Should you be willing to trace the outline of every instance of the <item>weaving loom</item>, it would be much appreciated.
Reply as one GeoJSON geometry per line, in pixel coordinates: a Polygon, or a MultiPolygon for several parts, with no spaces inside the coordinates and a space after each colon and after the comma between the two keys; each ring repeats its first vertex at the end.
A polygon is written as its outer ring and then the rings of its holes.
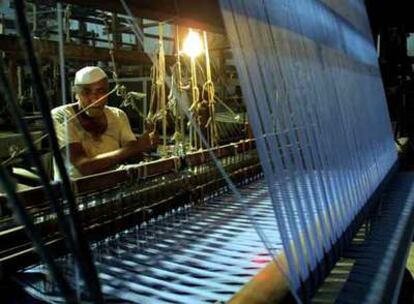
{"type": "MultiPolygon", "coordinates": [[[[269,303],[289,301],[309,303],[396,303],[405,260],[414,229],[414,174],[396,173],[398,162],[374,46],[363,1],[309,0],[219,0],[218,2],[235,61],[250,126],[255,138],[224,145],[211,145],[213,137],[206,139],[185,108],[196,147],[206,149],[78,179],[71,181],[82,235],[87,239],[103,299],[108,303],[269,303]],[[334,292],[327,286],[330,272],[334,273],[345,262],[353,264],[347,270],[347,277],[334,292]],[[354,235],[364,235],[356,241],[354,235]]],[[[50,272],[50,265],[41,262],[23,228],[15,224],[5,196],[0,196],[0,262],[2,273],[9,275],[32,297],[50,303],[70,302],[50,272]]],[[[82,274],[76,256],[65,248],[65,236],[59,230],[60,219],[40,186],[18,194],[40,232],[45,246],[57,256],[56,261],[79,302],[102,303],[82,274]]],[[[217,130],[237,138],[242,133],[238,127],[224,127],[219,124],[246,125],[232,114],[217,115],[217,130]]],[[[70,205],[60,183],[50,185],[55,199],[71,214],[70,205]]],[[[165,102],[165,86],[162,93],[165,102]]]]}
{"type": "MultiPolygon", "coordinates": [[[[289,278],[292,290],[305,289],[305,299],[309,292],[303,284],[314,274],[324,277],[319,264],[325,254],[335,256],[334,245],[338,241],[394,164],[396,157],[376,56],[363,3],[359,1],[350,1],[346,4],[333,1],[261,1],[257,3],[245,1],[220,1],[226,27],[238,64],[238,71],[242,81],[249,116],[256,139],[261,162],[271,195],[288,265],[289,278]]],[[[365,302],[375,301],[372,297],[366,297],[365,302]]]]}

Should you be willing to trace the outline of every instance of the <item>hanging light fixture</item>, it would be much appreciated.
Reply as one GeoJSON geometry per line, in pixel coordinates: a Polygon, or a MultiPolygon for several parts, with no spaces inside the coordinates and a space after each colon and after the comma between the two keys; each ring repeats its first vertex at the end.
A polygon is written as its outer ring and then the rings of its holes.
{"type": "Polygon", "coordinates": [[[198,56],[202,53],[203,53],[203,44],[199,33],[190,29],[188,34],[184,41],[183,46],[183,52],[192,58],[196,58],[198,56]]]}

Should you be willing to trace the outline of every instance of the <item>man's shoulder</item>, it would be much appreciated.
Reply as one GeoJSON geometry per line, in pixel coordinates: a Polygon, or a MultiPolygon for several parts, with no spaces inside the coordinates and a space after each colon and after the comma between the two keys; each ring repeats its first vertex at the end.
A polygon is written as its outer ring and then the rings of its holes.
{"type": "Polygon", "coordinates": [[[120,117],[126,115],[124,111],[122,109],[115,107],[109,106],[105,106],[105,110],[109,113],[117,117],[120,117]]]}
{"type": "Polygon", "coordinates": [[[119,130],[124,128],[129,125],[129,121],[127,116],[125,112],[123,110],[116,107],[106,106],[106,111],[108,119],[109,117],[109,121],[108,123],[110,124],[111,128],[119,129],[119,130]]]}
{"type": "Polygon", "coordinates": [[[73,114],[73,110],[72,105],[74,104],[65,104],[67,105],[62,105],[52,109],[51,112],[52,118],[56,120],[61,120],[65,117],[71,116],[73,114]]]}
{"type": "Polygon", "coordinates": [[[51,110],[51,112],[52,114],[62,112],[72,112],[73,108],[71,107],[75,104],[73,103],[69,104],[67,104],[56,107],[51,110]]]}

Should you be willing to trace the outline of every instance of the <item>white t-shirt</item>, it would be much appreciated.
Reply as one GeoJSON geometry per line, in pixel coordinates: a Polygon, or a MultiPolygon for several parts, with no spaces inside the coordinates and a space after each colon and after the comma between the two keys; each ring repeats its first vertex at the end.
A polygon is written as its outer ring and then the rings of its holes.
{"type": "MultiPolygon", "coordinates": [[[[105,106],[104,110],[107,120],[107,127],[105,132],[97,138],[93,136],[83,128],[77,118],[73,118],[65,125],[65,121],[76,115],[72,104],[56,107],[51,112],[60,149],[72,143],[80,143],[88,157],[93,157],[99,154],[110,152],[125,146],[128,142],[135,141],[136,137],[133,133],[125,112],[115,107],[105,106]]],[[[70,177],[74,178],[82,176],[74,166],[68,162],[69,164],[67,169],[70,177]]],[[[54,175],[55,179],[59,179],[58,171],[54,163],[54,175]]]]}

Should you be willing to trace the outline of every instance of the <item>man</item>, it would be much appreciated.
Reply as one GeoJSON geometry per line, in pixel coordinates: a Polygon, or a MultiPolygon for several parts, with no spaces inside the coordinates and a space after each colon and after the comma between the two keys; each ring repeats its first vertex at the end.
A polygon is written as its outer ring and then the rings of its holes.
{"type": "MultiPolygon", "coordinates": [[[[52,116],[54,120],[55,128],[61,150],[69,149],[70,164],[68,170],[70,177],[79,177],[113,169],[122,162],[130,158],[139,156],[144,152],[151,150],[157,145],[148,133],[137,139],[131,129],[127,116],[122,110],[106,105],[109,85],[107,75],[101,68],[92,66],[80,69],[76,74],[73,88],[77,101],[76,103],[61,106],[52,110],[52,116]]],[[[54,178],[59,178],[56,166],[54,166],[54,178]]]]}

